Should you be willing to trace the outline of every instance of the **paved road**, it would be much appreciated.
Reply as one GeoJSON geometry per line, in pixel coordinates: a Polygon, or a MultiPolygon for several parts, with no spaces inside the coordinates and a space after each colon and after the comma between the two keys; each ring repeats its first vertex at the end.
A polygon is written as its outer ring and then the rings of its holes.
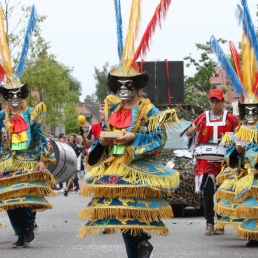
{"type": "MultiPolygon", "coordinates": [[[[49,201],[54,205],[54,209],[37,214],[37,223],[39,226],[36,236],[36,240],[28,247],[21,249],[13,249],[12,245],[16,238],[11,227],[6,214],[0,214],[0,221],[4,223],[4,228],[0,229],[0,258],[4,258],[8,257],[13,258],[64,258],[68,257],[79,258],[126,258],[125,250],[121,235],[119,233],[112,235],[93,235],[88,236],[84,239],[77,238],[76,235],[84,221],[76,215],[88,202],[89,198],[82,197],[75,193],[70,193],[68,197],[65,197],[59,192],[55,198],[50,198],[49,201]]],[[[185,217],[183,218],[174,218],[165,222],[170,231],[170,236],[166,237],[152,237],[151,242],[154,246],[155,251],[154,258],[200,257],[204,258],[209,257],[214,257],[227,258],[232,257],[236,258],[249,257],[258,257],[258,248],[245,248],[246,241],[238,239],[233,231],[227,230],[225,235],[221,236],[204,236],[203,232],[205,225],[203,217],[185,217]]]]}

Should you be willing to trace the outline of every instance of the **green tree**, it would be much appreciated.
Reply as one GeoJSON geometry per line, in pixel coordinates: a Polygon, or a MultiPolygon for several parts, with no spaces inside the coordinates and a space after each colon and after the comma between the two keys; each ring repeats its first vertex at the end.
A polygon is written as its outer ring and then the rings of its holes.
{"type": "Polygon", "coordinates": [[[96,81],[95,89],[96,88],[95,94],[99,103],[102,103],[106,96],[110,94],[106,83],[107,81],[107,76],[110,69],[109,70],[109,65],[107,61],[104,66],[103,65],[102,70],[98,69],[99,68],[94,67],[95,71],[94,78],[96,81]]]}
{"type": "Polygon", "coordinates": [[[68,103],[68,104],[64,106],[65,119],[64,125],[65,123],[66,133],[66,134],[73,133],[79,133],[79,126],[80,126],[78,122],[78,117],[77,110],[75,113],[74,110],[76,110],[77,104],[75,103],[68,103]]]}
{"type": "MultiPolygon", "coordinates": [[[[210,82],[210,77],[217,77],[216,68],[218,63],[213,60],[210,56],[214,53],[210,47],[209,42],[206,42],[206,44],[196,44],[197,50],[201,50],[202,52],[198,61],[194,59],[191,55],[184,58],[187,62],[186,67],[194,66],[197,72],[191,77],[185,77],[185,103],[198,103],[198,105],[204,109],[210,109],[209,102],[207,97],[208,93],[214,86],[210,82]]],[[[227,42],[226,40],[220,39],[217,41],[223,44],[227,42]]]]}

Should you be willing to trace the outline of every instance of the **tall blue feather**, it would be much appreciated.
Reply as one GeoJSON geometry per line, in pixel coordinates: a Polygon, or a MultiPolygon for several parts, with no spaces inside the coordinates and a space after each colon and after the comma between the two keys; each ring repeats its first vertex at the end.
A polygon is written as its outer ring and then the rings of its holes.
{"type": "Polygon", "coordinates": [[[255,26],[253,24],[248,7],[246,0],[241,0],[243,6],[243,10],[238,4],[238,10],[237,14],[238,22],[241,23],[242,23],[242,25],[244,32],[248,38],[252,46],[255,55],[257,60],[258,60],[258,39],[257,39],[255,26]]]}
{"type": "Polygon", "coordinates": [[[28,52],[30,41],[32,34],[36,26],[37,20],[37,15],[34,4],[32,7],[30,16],[27,29],[25,34],[24,41],[20,57],[14,76],[14,80],[18,78],[22,75],[24,70],[28,52]]]}
{"type": "Polygon", "coordinates": [[[123,44],[122,27],[122,22],[121,9],[120,0],[114,0],[115,5],[116,17],[117,31],[118,47],[118,54],[120,62],[121,64],[121,60],[123,52],[123,44]]]}
{"type": "Polygon", "coordinates": [[[246,91],[242,85],[234,69],[218,43],[214,36],[212,36],[210,40],[210,46],[217,57],[222,67],[225,71],[228,78],[230,80],[233,87],[240,99],[242,98],[242,94],[246,95],[246,91]]]}

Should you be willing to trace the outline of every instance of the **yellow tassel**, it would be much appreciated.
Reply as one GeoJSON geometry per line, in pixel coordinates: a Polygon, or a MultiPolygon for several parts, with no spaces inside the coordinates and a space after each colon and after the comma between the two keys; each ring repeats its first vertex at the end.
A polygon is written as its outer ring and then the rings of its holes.
{"type": "Polygon", "coordinates": [[[52,187],[53,186],[57,183],[53,176],[50,172],[41,173],[37,171],[32,171],[25,174],[16,176],[14,177],[4,178],[0,179],[0,187],[12,184],[18,183],[24,181],[41,181],[46,183],[52,187]]]}
{"type": "Polygon", "coordinates": [[[216,223],[216,228],[224,228],[222,229],[226,228],[234,230],[236,232],[238,228],[238,227],[241,222],[232,222],[234,221],[227,222],[223,222],[220,220],[219,219],[216,223]]]}
{"type": "Polygon", "coordinates": [[[241,224],[240,224],[237,229],[237,233],[238,237],[242,238],[240,239],[253,240],[258,240],[258,231],[256,230],[248,230],[241,227],[241,224]]]}
{"type": "Polygon", "coordinates": [[[252,174],[254,173],[250,174],[240,179],[236,184],[235,192],[237,197],[239,197],[245,193],[246,191],[250,190],[253,183],[254,178],[254,174],[252,174]]]}
{"type": "Polygon", "coordinates": [[[252,142],[257,143],[258,141],[258,130],[256,129],[252,129],[242,125],[239,129],[235,134],[235,138],[236,137],[243,141],[248,142],[252,142]]]}
{"type": "Polygon", "coordinates": [[[88,185],[86,184],[83,189],[81,193],[82,196],[93,196],[97,198],[100,198],[104,196],[108,198],[122,197],[126,196],[129,198],[136,198],[155,197],[160,197],[162,196],[162,192],[158,189],[153,188],[134,185],[132,185],[129,187],[117,187],[113,186],[93,185],[88,185]]]}
{"type": "Polygon", "coordinates": [[[226,216],[232,218],[238,218],[236,213],[236,209],[235,208],[234,209],[232,204],[232,207],[228,207],[221,205],[220,202],[218,203],[214,206],[214,211],[216,211],[219,215],[224,216],[226,216]]]}
{"type": "Polygon", "coordinates": [[[163,124],[166,123],[167,128],[169,126],[171,130],[174,126],[176,126],[180,122],[177,116],[176,111],[175,109],[170,109],[165,111],[160,112],[149,118],[149,123],[148,128],[150,131],[154,131],[155,130],[163,124]],[[170,126],[167,124],[170,123],[170,126]]]}
{"type": "Polygon", "coordinates": [[[232,138],[233,134],[232,132],[226,132],[223,137],[221,141],[221,143],[225,144],[226,145],[232,145],[233,147],[234,143],[234,142],[232,138]]]}
{"type": "Polygon", "coordinates": [[[30,121],[34,121],[37,117],[37,121],[39,124],[43,121],[44,117],[45,114],[47,109],[45,104],[42,102],[40,102],[34,109],[31,113],[30,117],[30,121]]]}
{"type": "Polygon", "coordinates": [[[175,170],[173,175],[158,176],[150,173],[145,173],[129,167],[124,164],[119,164],[116,159],[111,165],[106,168],[105,168],[104,164],[102,164],[96,167],[94,167],[88,172],[87,176],[89,177],[93,177],[105,175],[114,174],[114,170],[115,171],[117,175],[121,177],[125,180],[132,183],[139,183],[144,185],[148,184],[149,186],[158,188],[167,189],[176,189],[179,185],[180,178],[179,177],[179,173],[175,170]]]}
{"type": "Polygon", "coordinates": [[[2,209],[7,210],[19,208],[31,207],[33,210],[34,211],[43,211],[48,209],[52,209],[54,207],[51,204],[47,203],[41,204],[43,203],[33,203],[29,202],[27,203],[23,202],[25,203],[10,203],[2,204],[1,207],[2,209]]]}
{"type": "Polygon", "coordinates": [[[121,219],[126,218],[136,219],[140,221],[145,221],[149,223],[153,221],[159,221],[159,219],[169,219],[173,217],[173,213],[172,209],[170,205],[166,205],[166,206],[156,209],[144,209],[129,207],[122,208],[118,207],[109,207],[105,206],[101,207],[91,207],[87,206],[85,209],[78,213],[78,217],[85,219],[89,218],[92,220],[108,218],[123,220],[121,219]]]}
{"type": "Polygon", "coordinates": [[[248,207],[239,205],[236,209],[236,213],[239,218],[252,219],[258,219],[258,207],[248,207]]]}
{"type": "Polygon", "coordinates": [[[48,196],[52,196],[52,197],[56,196],[56,193],[49,187],[43,187],[35,186],[27,187],[25,186],[24,188],[11,190],[7,189],[7,190],[0,193],[0,200],[3,200],[17,197],[28,196],[37,196],[41,197],[48,196]]]}
{"type": "Polygon", "coordinates": [[[12,155],[9,154],[11,153],[6,153],[8,154],[1,154],[0,157],[1,155],[0,170],[2,174],[2,171],[4,171],[8,168],[11,168],[12,166],[13,160],[12,155]]]}

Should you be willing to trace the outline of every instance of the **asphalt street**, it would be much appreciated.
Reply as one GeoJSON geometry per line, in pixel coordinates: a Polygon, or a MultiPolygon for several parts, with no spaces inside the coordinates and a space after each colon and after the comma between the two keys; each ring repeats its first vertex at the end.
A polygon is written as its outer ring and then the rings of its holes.
{"type": "MultiPolygon", "coordinates": [[[[62,193],[57,193],[57,197],[49,198],[54,207],[52,210],[41,212],[37,214],[37,223],[39,227],[36,233],[36,240],[30,246],[20,249],[15,249],[11,246],[17,239],[5,213],[0,213],[0,221],[5,225],[0,231],[0,257],[21,258],[53,258],[51,257],[60,258],[72,257],[81,258],[126,258],[125,249],[121,234],[117,233],[113,235],[89,235],[84,239],[76,237],[77,232],[85,221],[78,217],[77,213],[87,205],[89,198],[82,197],[77,193],[69,193],[69,197],[64,197],[62,193]]],[[[170,233],[169,237],[157,237],[153,236],[150,241],[154,247],[154,258],[187,257],[214,257],[227,258],[232,257],[236,258],[241,257],[257,257],[258,252],[258,248],[245,248],[246,241],[238,238],[233,230],[227,229],[224,235],[220,236],[206,236],[203,234],[205,227],[205,223],[202,217],[191,217],[178,217],[165,221],[170,233]]]]}

